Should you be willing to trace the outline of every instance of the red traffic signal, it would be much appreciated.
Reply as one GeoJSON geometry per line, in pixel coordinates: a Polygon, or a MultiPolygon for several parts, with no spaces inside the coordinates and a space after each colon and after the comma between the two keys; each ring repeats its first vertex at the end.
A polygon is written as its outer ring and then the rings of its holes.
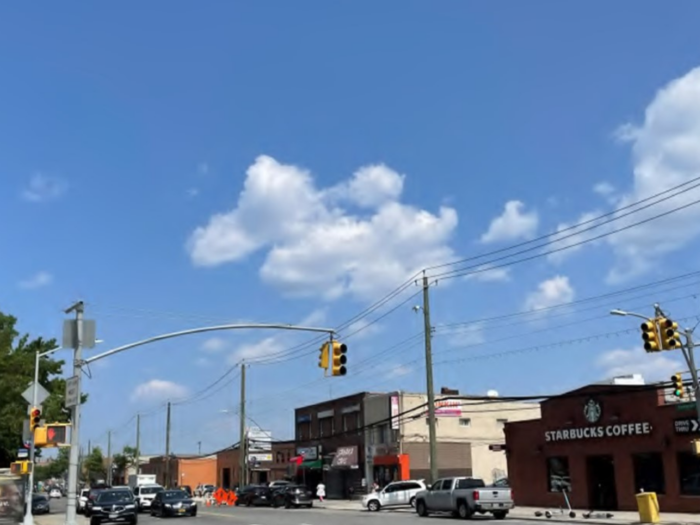
{"type": "Polygon", "coordinates": [[[41,410],[35,406],[30,412],[30,430],[33,431],[40,425],[41,415],[41,410]]]}

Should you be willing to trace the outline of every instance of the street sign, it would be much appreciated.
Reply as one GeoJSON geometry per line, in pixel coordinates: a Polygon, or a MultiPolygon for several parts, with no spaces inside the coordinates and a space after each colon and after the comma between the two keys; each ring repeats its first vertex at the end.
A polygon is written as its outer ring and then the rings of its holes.
{"type": "Polygon", "coordinates": [[[78,376],[74,376],[67,379],[66,382],[66,387],[64,403],[65,408],[71,408],[79,405],[80,398],[78,388],[78,376]]]}
{"type": "Polygon", "coordinates": [[[489,446],[489,450],[492,451],[496,452],[505,451],[506,449],[506,445],[504,444],[492,444],[490,445],[489,446]]]}
{"type": "Polygon", "coordinates": [[[23,449],[18,449],[17,458],[19,459],[23,459],[28,457],[28,452],[30,452],[26,449],[22,448],[23,449]]]}
{"type": "MultiPolygon", "coordinates": [[[[34,382],[32,381],[27,388],[22,394],[22,396],[25,400],[30,405],[34,403],[34,382]]],[[[37,396],[36,400],[37,404],[41,404],[49,397],[50,393],[39,383],[37,386],[37,396]]]]}
{"type": "Polygon", "coordinates": [[[700,433],[700,422],[695,419],[687,418],[689,419],[681,419],[675,420],[674,424],[675,432],[679,434],[700,433]]]}
{"type": "MultiPolygon", "coordinates": [[[[63,324],[62,343],[62,348],[76,348],[78,344],[77,324],[77,320],[66,319],[63,324]]],[[[94,348],[96,341],[96,326],[94,320],[83,320],[82,348],[94,348]]]]}

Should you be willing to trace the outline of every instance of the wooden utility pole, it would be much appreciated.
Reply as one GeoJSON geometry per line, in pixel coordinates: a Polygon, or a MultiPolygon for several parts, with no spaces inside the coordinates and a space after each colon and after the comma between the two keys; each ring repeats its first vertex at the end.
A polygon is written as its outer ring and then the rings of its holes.
{"type": "Polygon", "coordinates": [[[107,483],[110,487],[112,484],[112,465],[111,442],[111,430],[108,430],[107,454],[107,483]]]}
{"type": "Polygon", "coordinates": [[[140,432],[140,414],[137,413],[136,426],[136,437],[135,456],[135,460],[136,464],[135,466],[136,474],[139,475],[140,473],[140,432]]]}
{"type": "Polygon", "coordinates": [[[169,401],[167,404],[166,431],[165,456],[165,478],[164,482],[165,488],[170,488],[171,483],[170,476],[170,442],[171,420],[171,404],[169,401]]]}
{"type": "Polygon", "coordinates": [[[423,303],[425,347],[426,382],[428,406],[429,440],[430,468],[431,483],[435,482],[438,478],[437,446],[435,404],[433,378],[432,349],[432,330],[430,318],[429,289],[428,278],[424,271],[422,283],[423,291],[423,303]]]}
{"type": "Polygon", "coordinates": [[[240,408],[239,412],[240,416],[240,429],[239,452],[240,473],[239,480],[239,484],[241,488],[247,484],[247,437],[245,427],[245,398],[246,389],[245,381],[246,367],[244,363],[241,363],[241,383],[240,404],[240,408]]]}

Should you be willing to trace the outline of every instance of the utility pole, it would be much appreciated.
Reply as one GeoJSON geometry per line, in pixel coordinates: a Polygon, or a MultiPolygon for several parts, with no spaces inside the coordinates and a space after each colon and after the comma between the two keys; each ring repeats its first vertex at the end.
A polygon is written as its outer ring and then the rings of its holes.
{"type": "Polygon", "coordinates": [[[201,456],[201,443],[203,442],[199,441],[198,442],[198,455],[201,456]]]}
{"type": "Polygon", "coordinates": [[[693,329],[685,329],[686,344],[687,348],[683,350],[685,359],[689,367],[692,380],[695,399],[696,411],[696,420],[700,421],[700,384],[698,378],[697,369],[695,363],[694,354],[693,329]]]}
{"type": "MultiPolygon", "coordinates": [[[[68,487],[66,517],[65,525],[76,525],[76,511],[78,476],[80,439],[79,433],[80,423],[81,401],[80,397],[81,389],[82,371],[83,323],[84,303],[79,301],[64,311],[67,314],[75,311],[76,319],[76,338],[74,351],[73,368],[73,373],[76,383],[76,389],[78,393],[78,401],[71,409],[71,433],[68,476],[68,487]]],[[[31,500],[26,504],[31,505],[31,500]]]]}
{"type": "Polygon", "coordinates": [[[91,444],[91,440],[89,440],[88,443],[88,456],[90,456],[92,451],[91,444]]]}
{"type": "Polygon", "coordinates": [[[171,419],[171,404],[169,401],[167,404],[166,429],[165,456],[165,488],[170,488],[170,441],[171,419]]]}
{"type": "Polygon", "coordinates": [[[240,405],[240,409],[239,413],[240,417],[240,428],[239,451],[240,475],[239,482],[241,488],[247,484],[247,474],[246,470],[247,464],[247,440],[245,420],[245,395],[246,389],[245,380],[246,368],[245,363],[241,362],[241,382],[240,405]]]}
{"type": "Polygon", "coordinates": [[[111,442],[111,430],[108,430],[107,454],[107,483],[110,487],[112,484],[112,465],[111,442]]]}
{"type": "Polygon", "coordinates": [[[424,271],[422,280],[423,294],[423,303],[425,346],[426,381],[428,405],[429,441],[430,469],[431,483],[438,479],[437,446],[435,405],[433,379],[432,348],[432,328],[430,320],[429,287],[428,278],[424,271]]]}
{"type": "Polygon", "coordinates": [[[140,415],[141,414],[137,413],[136,426],[136,435],[135,458],[136,463],[135,467],[137,476],[141,473],[140,470],[140,415]]]}

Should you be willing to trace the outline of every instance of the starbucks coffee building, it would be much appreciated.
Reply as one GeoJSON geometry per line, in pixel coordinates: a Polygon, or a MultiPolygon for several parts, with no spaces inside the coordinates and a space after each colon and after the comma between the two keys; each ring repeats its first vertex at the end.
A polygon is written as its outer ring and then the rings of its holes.
{"type": "Polygon", "coordinates": [[[567,507],[562,491],[566,491],[574,508],[607,511],[637,509],[635,495],[641,491],[657,493],[662,512],[700,512],[700,459],[692,454],[691,441],[700,438],[700,429],[692,398],[676,399],[670,390],[648,386],[592,385],[541,402],[541,419],[506,423],[505,430],[509,478],[517,505],[550,508],[567,507]]]}

